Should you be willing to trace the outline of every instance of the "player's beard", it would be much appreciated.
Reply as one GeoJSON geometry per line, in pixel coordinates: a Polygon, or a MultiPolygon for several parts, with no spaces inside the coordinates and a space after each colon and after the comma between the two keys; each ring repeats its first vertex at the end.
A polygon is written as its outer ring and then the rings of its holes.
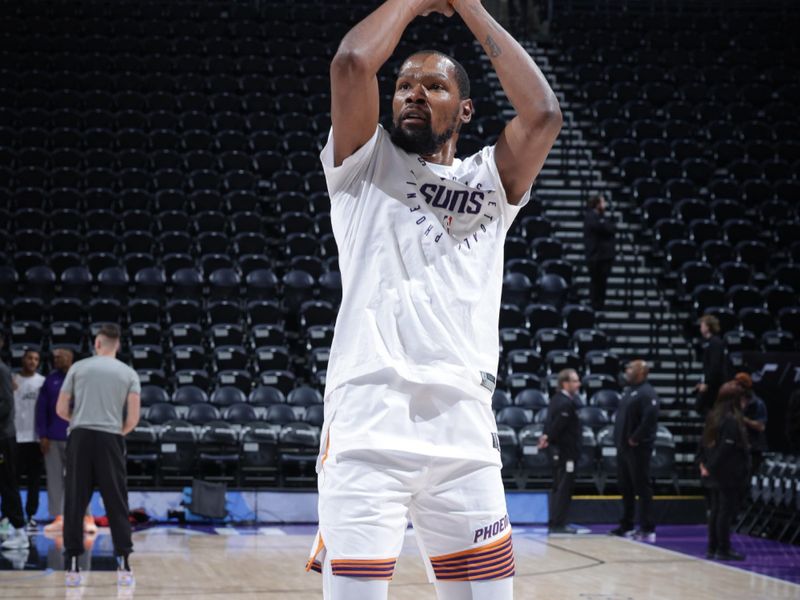
{"type": "Polygon", "coordinates": [[[460,122],[456,113],[451,126],[441,133],[434,133],[430,120],[423,127],[415,128],[404,128],[393,120],[390,136],[393,143],[407,152],[422,155],[431,155],[438,151],[459,129],[460,122]]]}

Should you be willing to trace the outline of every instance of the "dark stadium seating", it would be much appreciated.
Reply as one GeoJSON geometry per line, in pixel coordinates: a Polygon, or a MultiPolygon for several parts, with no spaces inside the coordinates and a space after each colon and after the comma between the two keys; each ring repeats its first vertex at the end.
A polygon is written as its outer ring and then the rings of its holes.
{"type": "MultiPolygon", "coordinates": [[[[196,468],[210,477],[246,485],[311,484],[334,321],[342,292],[328,196],[317,156],[330,127],[328,63],[345,28],[366,12],[365,2],[334,3],[323,10],[311,5],[235,5],[220,22],[218,6],[87,2],[70,8],[69,29],[57,25],[62,8],[36,0],[1,24],[0,139],[0,315],[12,364],[26,347],[70,346],[84,356],[100,323],[111,320],[123,325],[123,358],[139,371],[146,419],[130,438],[129,469],[135,485],[184,485],[196,468]]],[[[550,25],[561,92],[574,115],[591,115],[590,137],[601,141],[615,181],[640,211],[643,241],[668,280],[677,282],[676,304],[696,317],[706,310],[720,317],[731,357],[747,350],[792,351],[800,349],[800,237],[796,53],[792,19],[754,47],[749,29],[775,23],[756,14],[752,25],[732,19],[722,40],[705,34],[708,24],[700,14],[671,12],[663,23],[638,15],[573,18],[571,2],[550,25]]],[[[506,245],[498,390],[494,395],[506,481],[550,478],[549,452],[534,452],[557,371],[569,367],[578,370],[588,402],[582,413],[597,435],[596,456],[582,458],[580,475],[612,473],[605,422],[617,407],[622,355],[593,310],[576,303],[575,286],[584,273],[553,216],[532,201],[512,226],[506,245]]],[[[470,69],[478,115],[459,140],[460,154],[497,138],[510,105],[494,97],[497,88],[479,48],[453,28],[443,40],[425,20],[417,20],[410,34],[414,41],[453,51],[470,69]]],[[[669,478],[669,445],[665,437],[658,473],[669,478]]],[[[384,97],[393,81],[388,71],[380,77],[384,97]]]]}

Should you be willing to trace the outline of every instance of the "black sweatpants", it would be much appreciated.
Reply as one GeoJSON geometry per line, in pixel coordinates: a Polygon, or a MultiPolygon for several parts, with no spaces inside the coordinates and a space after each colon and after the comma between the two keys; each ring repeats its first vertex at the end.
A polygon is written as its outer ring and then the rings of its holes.
{"type": "Polygon", "coordinates": [[[571,472],[567,470],[567,460],[559,457],[558,459],[554,459],[554,476],[553,485],[550,496],[549,513],[549,521],[548,526],[551,528],[559,528],[567,525],[567,521],[568,513],[571,502],[575,478],[575,466],[577,461],[572,460],[572,467],[571,472]]]}
{"type": "Polygon", "coordinates": [[[708,551],[713,552],[728,552],[731,548],[730,540],[731,526],[737,511],[742,492],[736,488],[725,488],[711,487],[710,492],[710,510],[708,526],[708,551]]]}
{"type": "Polygon", "coordinates": [[[604,309],[606,294],[608,279],[610,275],[613,261],[611,260],[593,260],[587,262],[588,272],[590,279],[590,299],[592,308],[596,311],[604,309]]]}
{"type": "Polygon", "coordinates": [[[83,519],[94,488],[98,487],[106,509],[115,555],[126,556],[132,552],[131,527],[128,518],[129,514],[126,479],[125,441],[122,435],[79,428],[69,434],[66,451],[67,457],[65,482],[64,517],[64,544],[66,557],[78,556],[83,553],[83,519]]]}
{"type": "Polygon", "coordinates": [[[0,442],[0,498],[3,514],[8,518],[11,525],[18,529],[25,525],[18,485],[17,472],[17,446],[15,438],[2,438],[0,442]]]}
{"type": "Polygon", "coordinates": [[[43,469],[43,457],[40,445],[38,442],[17,443],[18,469],[17,474],[20,478],[23,474],[27,475],[27,497],[25,505],[25,512],[29,520],[33,518],[39,509],[40,482],[43,469]]]}
{"type": "Polygon", "coordinates": [[[634,448],[630,447],[618,451],[617,459],[618,463],[618,482],[623,502],[623,514],[620,524],[623,529],[632,530],[635,522],[636,496],[638,496],[640,529],[645,532],[651,532],[655,530],[655,525],[652,512],[652,500],[653,492],[650,474],[650,466],[652,447],[640,445],[634,448]]]}

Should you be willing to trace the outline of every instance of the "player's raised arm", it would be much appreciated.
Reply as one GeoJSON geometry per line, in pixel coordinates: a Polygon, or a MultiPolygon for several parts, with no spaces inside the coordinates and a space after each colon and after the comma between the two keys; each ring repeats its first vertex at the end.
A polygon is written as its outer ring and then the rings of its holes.
{"type": "Polygon", "coordinates": [[[368,141],[375,131],[379,116],[379,93],[377,73],[394,51],[406,27],[417,16],[437,12],[452,15],[453,11],[446,0],[388,0],[345,34],[332,61],[330,69],[331,85],[331,115],[333,130],[334,154],[334,165],[338,166],[368,141]]]}
{"type": "Polygon", "coordinates": [[[509,203],[516,204],[532,184],[539,172],[561,128],[562,118],[557,99],[540,70],[529,55],[513,37],[495,21],[478,0],[450,0],[452,5],[487,53],[509,100],[517,112],[517,116],[508,123],[497,142],[495,158],[509,203]]]}

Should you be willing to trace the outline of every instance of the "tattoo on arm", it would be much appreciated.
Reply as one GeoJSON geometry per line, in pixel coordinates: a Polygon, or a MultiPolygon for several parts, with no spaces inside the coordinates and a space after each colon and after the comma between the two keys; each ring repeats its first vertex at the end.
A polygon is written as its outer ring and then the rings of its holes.
{"type": "Polygon", "coordinates": [[[487,48],[488,53],[491,58],[496,58],[502,54],[502,50],[494,39],[490,35],[487,36],[485,44],[487,48]]]}

